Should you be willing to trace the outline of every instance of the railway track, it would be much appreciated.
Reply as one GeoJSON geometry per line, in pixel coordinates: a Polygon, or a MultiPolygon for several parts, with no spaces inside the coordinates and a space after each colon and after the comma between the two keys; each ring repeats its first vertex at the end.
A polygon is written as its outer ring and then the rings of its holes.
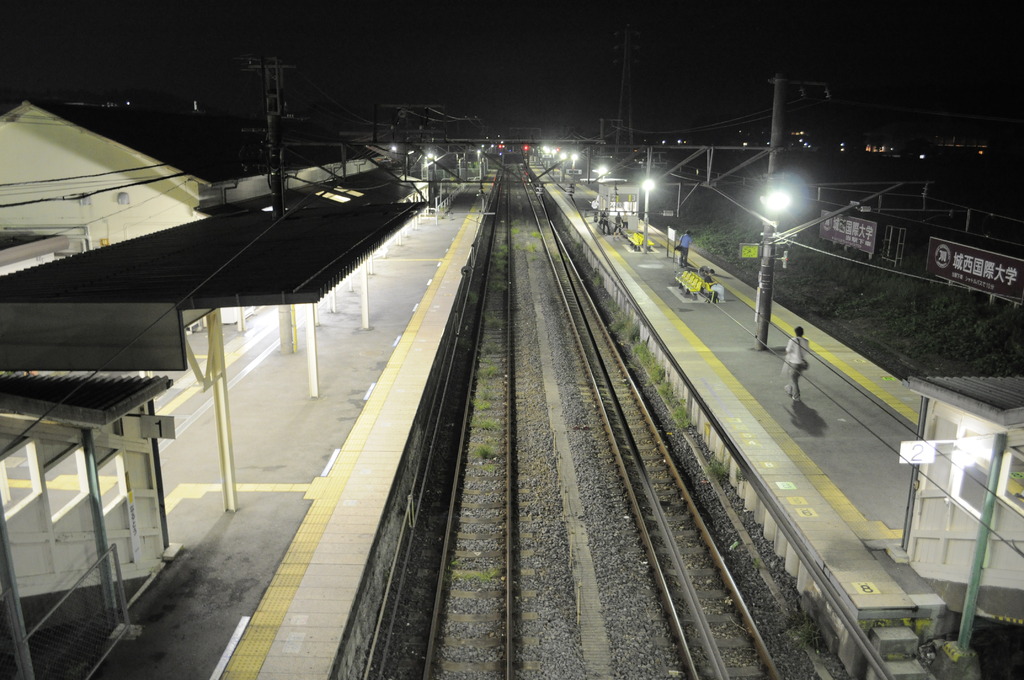
{"type": "Polygon", "coordinates": [[[687,676],[720,678],[739,677],[779,677],[765,645],[663,441],[614,343],[589,296],[566,250],[548,220],[543,220],[543,242],[566,309],[574,321],[575,333],[589,372],[588,380],[608,436],[651,567],[687,676]]]}
{"type": "MultiPolygon", "coordinates": [[[[423,550],[423,558],[436,563],[418,570],[434,575],[436,589],[429,600],[405,602],[406,626],[431,612],[430,632],[387,643],[395,658],[379,660],[376,678],[557,678],[561,680],[613,677],[776,678],[775,668],[710,537],[615,345],[544,211],[543,204],[522,170],[506,172],[489,204],[496,214],[488,277],[481,296],[480,327],[469,402],[462,418],[463,430],[440,549],[423,550]]],[[[405,581],[417,584],[415,556],[410,556],[405,581]]],[[[385,626],[391,635],[404,627],[399,618],[385,626]]]]}
{"type": "Polygon", "coordinates": [[[474,392],[464,419],[464,436],[455,476],[436,597],[428,640],[424,678],[465,677],[466,673],[505,678],[513,677],[512,579],[515,488],[514,375],[512,320],[512,270],[509,264],[512,232],[508,192],[500,189],[501,193],[493,203],[496,209],[489,273],[481,302],[483,313],[472,383],[474,392]]]}

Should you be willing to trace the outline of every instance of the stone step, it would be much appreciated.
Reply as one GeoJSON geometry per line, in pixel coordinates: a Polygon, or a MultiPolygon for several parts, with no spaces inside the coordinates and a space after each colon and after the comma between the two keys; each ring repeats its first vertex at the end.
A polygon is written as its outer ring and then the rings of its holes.
{"type": "Polygon", "coordinates": [[[906,659],[915,657],[920,643],[916,633],[910,628],[903,626],[893,626],[891,627],[874,627],[869,632],[869,638],[872,644],[885,659],[906,659]]]}
{"type": "MultiPolygon", "coordinates": [[[[929,676],[928,672],[923,668],[917,660],[900,660],[885,662],[891,676],[897,680],[928,680],[929,676]]],[[[866,680],[881,680],[869,666],[866,680]]]]}

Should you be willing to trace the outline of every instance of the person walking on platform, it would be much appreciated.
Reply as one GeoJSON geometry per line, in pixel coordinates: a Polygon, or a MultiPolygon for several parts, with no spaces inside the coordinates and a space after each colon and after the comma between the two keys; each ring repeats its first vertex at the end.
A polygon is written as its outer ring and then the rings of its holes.
{"type": "Polygon", "coordinates": [[[688,253],[692,240],[691,232],[687,229],[680,237],[676,249],[679,253],[679,264],[682,268],[688,266],[688,253]]]}
{"type": "Polygon", "coordinates": [[[609,235],[611,230],[607,214],[605,211],[601,211],[599,217],[599,222],[600,230],[603,235],[609,235]]]}
{"type": "Polygon", "coordinates": [[[795,335],[789,339],[785,350],[784,367],[784,372],[788,373],[790,382],[784,388],[794,402],[800,402],[799,378],[808,367],[805,354],[808,349],[807,340],[803,337],[804,331],[802,327],[798,326],[794,329],[795,335]]]}
{"type": "Polygon", "coordinates": [[[621,213],[616,212],[614,218],[614,235],[624,235],[623,226],[624,226],[623,219],[621,213]]]}

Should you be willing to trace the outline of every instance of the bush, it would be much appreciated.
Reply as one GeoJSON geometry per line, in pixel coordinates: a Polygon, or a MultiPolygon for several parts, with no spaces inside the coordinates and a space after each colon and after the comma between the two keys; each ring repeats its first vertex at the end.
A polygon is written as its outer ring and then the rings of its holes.
{"type": "MultiPolygon", "coordinates": [[[[868,263],[866,254],[819,240],[813,228],[793,237],[816,250],[789,244],[789,267],[775,269],[775,299],[859,351],[894,375],[974,375],[995,376],[1024,375],[1024,309],[999,301],[991,305],[986,295],[926,278],[922,248],[910,249],[900,268],[893,268],[877,259],[868,263]]],[[[739,211],[724,199],[713,202],[706,197],[683,205],[681,222],[695,231],[694,248],[749,285],[756,286],[760,260],[739,258],[739,243],[760,242],[762,231],[756,219],[739,211]]]]}

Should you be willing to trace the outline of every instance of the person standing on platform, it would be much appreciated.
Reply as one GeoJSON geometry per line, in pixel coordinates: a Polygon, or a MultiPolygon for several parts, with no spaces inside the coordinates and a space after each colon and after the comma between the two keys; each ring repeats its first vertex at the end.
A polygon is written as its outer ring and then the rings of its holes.
{"type": "Polygon", "coordinates": [[[682,268],[688,266],[688,252],[692,242],[692,237],[690,231],[686,230],[680,237],[676,249],[679,253],[679,264],[682,268]]]}
{"type": "Polygon", "coordinates": [[[623,219],[621,213],[616,212],[614,218],[614,235],[624,235],[623,226],[623,219]]]}
{"type": "Polygon", "coordinates": [[[785,350],[784,367],[784,372],[788,373],[790,382],[786,385],[784,389],[794,402],[801,402],[799,383],[799,378],[808,367],[805,354],[808,350],[807,340],[803,338],[804,330],[799,326],[794,329],[795,336],[789,339],[785,350]]]}
{"type": "Polygon", "coordinates": [[[611,231],[609,222],[607,212],[601,210],[599,217],[599,222],[600,230],[603,235],[609,235],[611,231]]]}

